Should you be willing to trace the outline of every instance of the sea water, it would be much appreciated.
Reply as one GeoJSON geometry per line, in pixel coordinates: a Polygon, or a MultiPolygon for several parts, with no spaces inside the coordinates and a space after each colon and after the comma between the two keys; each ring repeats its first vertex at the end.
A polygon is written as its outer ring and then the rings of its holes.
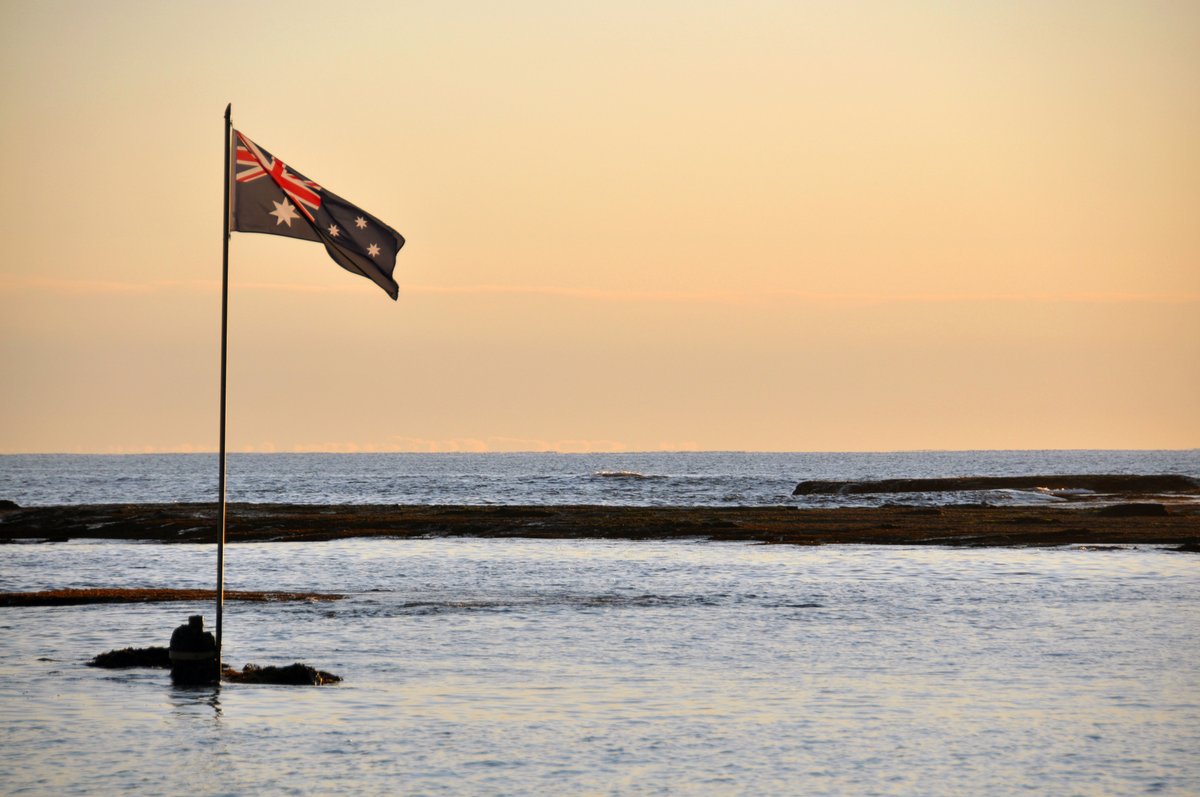
{"type": "MultiPolygon", "coordinates": [[[[233,545],[227,551],[228,588],[331,591],[347,596],[336,603],[226,604],[225,657],[230,664],[307,662],[345,677],[337,686],[174,688],[163,670],[98,670],[84,666],[90,657],[109,648],[165,644],[174,626],[211,606],[184,603],[0,609],[0,793],[7,795],[131,794],[728,795],[1200,794],[1200,568],[1194,555],[1136,546],[1117,550],[806,547],[692,541],[506,540],[449,538],[233,545]]],[[[202,587],[211,585],[211,546],[83,542],[3,547],[0,583],[5,591],[69,586],[202,587]]]]}
{"type": "MultiPolygon", "coordinates": [[[[871,505],[895,500],[895,496],[791,496],[798,481],[1071,474],[1178,474],[1200,479],[1200,451],[994,451],[850,453],[661,452],[617,454],[237,454],[229,457],[228,498],[234,502],[438,504],[547,504],[759,506],[787,504],[803,506],[871,505]]],[[[24,506],[127,502],[203,502],[216,500],[218,463],[212,454],[169,455],[0,455],[0,497],[24,506]]],[[[906,496],[905,502],[986,502],[1000,505],[1062,501],[1059,497],[1033,491],[996,490],[966,493],[906,496]]]]}
{"type": "MultiPolygon", "coordinates": [[[[228,588],[331,591],[347,595],[336,603],[226,604],[225,659],[233,665],[305,662],[344,676],[343,685],[315,688],[233,685],[177,690],[162,670],[91,670],[84,662],[109,648],[165,644],[174,626],[212,606],[188,603],[0,609],[0,794],[21,794],[715,794],[1200,794],[1200,570],[1193,555],[1138,546],[1118,550],[802,547],[680,541],[375,539],[229,546],[228,588]]],[[[872,504],[893,496],[790,497],[796,481],[1069,473],[1200,474],[1200,451],[1164,452],[922,452],[883,454],[670,454],[234,455],[229,466],[231,500],[265,502],[683,505],[872,504]]],[[[0,456],[0,497],[28,505],[138,501],[211,501],[216,489],[212,455],[0,456]]],[[[211,587],[215,565],[213,547],[80,541],[0,548],[0,591],[69,587],[211,587]]],[[[1017,503],[1057,500],[1035,492],[991,491],[984,495],[905,496],[905,500],[1017,503]]]]}

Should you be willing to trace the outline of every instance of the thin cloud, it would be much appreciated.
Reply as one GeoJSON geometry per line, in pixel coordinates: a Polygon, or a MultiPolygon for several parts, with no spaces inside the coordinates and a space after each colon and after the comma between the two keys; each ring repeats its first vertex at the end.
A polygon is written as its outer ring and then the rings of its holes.
{"type": "Polygon", "coordinates": [[[515,452],[524,451],[570,453],[623,453],[629,451],[629,446],[619,441],[600,439],[567,439],[549,440],[537,438],[523,438],[499,436],[487,438],[495,451],[506,451],[515,452]]]}
{"type": "Polygon", "coordinates": [[[354,453],[476,453],[531,452],[581,453],[586,452],[622,453],[630,450],[626,444],[619,441],[603,439],[555,439],[527,438],[506,436],[433,438],[394,435],[381,442],[335,441],[310,442],[294,445],[291,450],[295,452],[354,453]]]}
{"type": "MultiPolygon", "coordinates": [[[[380,442],[332,440],[307,442],[281,447],[270,441],[233,445],[229,451],[236,454],[289,452],[296,453],[502,453],[525,452],[570,453],[628,453],[635,450],[625,443],[616,440],[580,438],[552,439],[505,436],[433,438],[393,435],[380,442]]],[[[182,443],[170,445],[109,446],[99,453],[112,454],[177,454],[182,453],[211,454],[216,453],[212,445],[182,443]]],[[[679,442],[661,442],[651,447],[640,446],[636,451],[696,451],[701,449],[695,441],[679,442]]],[[[79,449],[70,453],[93,453],[79,449]]],[[[10,451],[5,453],[38,453],[32,452],[10,451]]]]}
{"type": "Polygon", "coordinates": [[[821,293],[785,290],[776,292],[759,292],[760,298],[783,297],[814,303],[873,304],[1020,303],[1125,304],[1188,304],[1200,302],[1200,293],[1194,292],[1175,293],[1157,292],[956,292],[881,293],[877,292],[821,293]]]}
{"type": "MultiPolygon", "coordinates": [[[[1027,303],[1184,305],[1200,303],[1200,292],[1128,292],[1120,291],[1028,292],[825,292],[778,289],[710,291],[611,289],[545,285],[510,285],[494,284],[436,285],[400,284],[401,295],[545,297],[609,303],[682,304],[716,304],[727,305],[789,302],[834,305],[1027,303]]],[[[143,295],[171,291],[213,294],[220,290],[219,280],[160,280],[144,282],[129,282],[83,279],[0,276],[0,294],[50,294],[80,296],[99,295],[143,295]]],[[[326,294],[360,293],[362,287],[359,283],[329,284],[233,281],[230,290],[277,293],[326,294]]]]}
{"type": "Polygon", "coordinates": [[[429,439],[393,436],[385,442],[333,441],[307,442],[293,445],[291,451],[297,453],[485,453],[492,450],[484,440],[471,438],[429,439]]]}
{"type": "Polygon", "coordinates": [[[902,293],[866,292],[821,292],[786,289],[767,289],[732,291],[658,291],[616,290],[551,286],[512,286],[483,284],[459,286],[401,285],[401,293],[436,295],[496,295],[560,297],[605,302],[652,303],[746,304],[788,300],[816,304],[912,304],[991,303],[1191,304],[1200,302],[1200,292],[1171,293],[1161,292],[924,292],[902,293]]]}
{"type": "Polygon", "coordinates": [[[74,279],[6,276],[0,276],[0,292],[21,294],[34,293],[44,293],[88,296],[93,295],[125,295],[150,294],[159,289],[155,283],[139,283],[84,279],[74,279]]]}
{"type": "Polygon", "coordinates": [[[649,291],[601,289],[582,287],[510,285],[483,284],[456,286],[447,286],[400,284],[401,293],[436,295],[494,295],[559,297],[603,302],[676,303],[738,303],[745,300],[745,294],[713,291],[649,291]]]}

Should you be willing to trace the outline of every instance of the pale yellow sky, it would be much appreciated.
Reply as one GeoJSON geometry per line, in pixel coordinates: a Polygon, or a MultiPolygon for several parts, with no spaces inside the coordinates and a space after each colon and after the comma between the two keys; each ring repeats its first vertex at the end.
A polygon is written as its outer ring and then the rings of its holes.
{"type": "Polygon", "coordinates": [[[1200,4],[1173,2],[736,2],[288,3],[18,2],[0,1],[0,86],[5,254],[0,260],[0,452],[214,450],[216,442],[223,108],[232,101],[235,125],[296,169],[399,229],[410,241],[397,260],[398,302],[336,266],[318,245],[271,236],[233,235],[229,439],[231,450],[867,450],[963,448],[1188,448],[1200,443],[1200,4]]]}

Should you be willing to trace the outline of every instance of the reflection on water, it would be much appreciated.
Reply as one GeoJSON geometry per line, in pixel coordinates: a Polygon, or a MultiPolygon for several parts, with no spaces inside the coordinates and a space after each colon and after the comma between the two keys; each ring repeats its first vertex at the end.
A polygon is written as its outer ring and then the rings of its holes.
{"type": "MultiPolygon", "coordinates": [[[[165,670],[100,671],[82,666],[93,654],[116,646],[163,644],[183,617],[212,608],[187,604],[6,609],[0,613],[0,744],[0,792],[7,794],[208,794],[293,793],[946,794],[982,793],[1189,794],[1200,792],[1200,573],[1192,556],[1155,550],[800,548],[717,543],[442,539],[233,546],[226,561],[230,589],[311,589],[350,593],[338,604],[227,605],[225,659],[231,664],[308,662],[346,677],[339,687],[299,688],[232,685],[187,689],[173,687],[165,670]]],[[[6,590],[55,586],[205,586],[211,578],[213,553],[193,546],[74,544],[7,547],[0,572],[6,590]]]]}
{"type": "Polygon", "coordinates": [[[170,696],[174,713],[180,716],[192,717],[198,714],[214,716],[219,719],[222,713],[220,698],[220,685],[193,685],[183,686],[171,683],[170,696]]]}

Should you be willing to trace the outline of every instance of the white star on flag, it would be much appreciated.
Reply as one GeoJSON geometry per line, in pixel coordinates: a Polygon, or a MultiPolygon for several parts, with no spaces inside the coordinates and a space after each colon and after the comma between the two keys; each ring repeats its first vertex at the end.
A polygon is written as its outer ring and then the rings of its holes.
{"type": "Polygon", "coordinates": [[[361,216],[358,216],[355,221],[356,227],[359,229],[364,229],[367,227],[367,223],[366,219],[361,216]]]}
{"type": "Polygon", "coordinates": [[[329,232],[330,236],[335,238],[339,236],[340,230],[336,224],[331,224],[329,227],[329,232]]]}
{"type": "Polygon", "coordinates": [[[283,203],[272,201],[276,209],[269,214],[277,217],[277,225],[285,223],[291,228],[291,220],[300,218],[291,203],[284,199],[283,203]]]}
{"type": "Polygon", "coordinates": [[[380,247],[373,243],[368,246],[368,254],[372,257],[376,257],[380,252],[380,247]]]}

